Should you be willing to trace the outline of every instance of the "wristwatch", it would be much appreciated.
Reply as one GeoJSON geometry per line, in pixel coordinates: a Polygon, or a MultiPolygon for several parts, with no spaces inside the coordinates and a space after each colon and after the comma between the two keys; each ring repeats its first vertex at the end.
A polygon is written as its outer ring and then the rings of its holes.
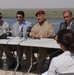
{"type": "Polygon", "coordinates": [[[42,39],[42,34],[41,37],[42,39]]]}

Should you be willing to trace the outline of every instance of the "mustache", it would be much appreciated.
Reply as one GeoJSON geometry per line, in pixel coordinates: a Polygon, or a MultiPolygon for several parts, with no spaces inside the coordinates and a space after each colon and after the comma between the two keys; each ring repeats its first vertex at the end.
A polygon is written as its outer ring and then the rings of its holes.
{"type": "Polygon", "coordinates": [[[17,20],[20,21],[20,19],[17,20]]]}
{"type": "Polygon", "coordinates": [[[39,19],[37,20],[42,20],[40,19],[39,19]]]}

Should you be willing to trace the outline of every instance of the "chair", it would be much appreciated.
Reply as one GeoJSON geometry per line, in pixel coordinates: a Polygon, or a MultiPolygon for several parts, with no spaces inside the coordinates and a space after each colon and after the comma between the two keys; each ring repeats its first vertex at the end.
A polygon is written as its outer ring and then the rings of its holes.
{"type": "Polygon", "coordinates": [[[64,52],[60,49],[50,48],[49,49],[47,52],[50,57],[51,60],[52,58],[59,55],[63,53],[64,52]]]}

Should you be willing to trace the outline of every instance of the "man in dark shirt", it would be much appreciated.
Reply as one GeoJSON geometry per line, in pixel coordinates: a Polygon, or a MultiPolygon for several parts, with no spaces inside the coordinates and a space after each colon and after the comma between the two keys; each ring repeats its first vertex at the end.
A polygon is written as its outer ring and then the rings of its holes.
{"type": "Polygon", "coordinates": [[[60,27],[59,30],[65,29],[69,29],[73,31],[74,31],[74,20],[72,12],[69,10],[65,10],[63,13],[64,22],[60,23],[60,27]]]}
{"type": "MultiPolygon", "coordinates": [[[[69,29],[73,31],[74,31],[74,20],[72,12],[69,10],[65,10],[63,13],[64,22],[60,23],[60,27],[58,32],[61,31],[59,30],[65,29],[69,29]]],[[[56,56],[62,53],[61,49],[60,51],[50,57],[53,58],[55,56],[56,56]]],[[[57,35],[58,33],[57,34],[55,36],[55,41],[57,39],[57,35]]],[[[53,49],[53,51],[54,51],[54,50],[53,49]]]]}

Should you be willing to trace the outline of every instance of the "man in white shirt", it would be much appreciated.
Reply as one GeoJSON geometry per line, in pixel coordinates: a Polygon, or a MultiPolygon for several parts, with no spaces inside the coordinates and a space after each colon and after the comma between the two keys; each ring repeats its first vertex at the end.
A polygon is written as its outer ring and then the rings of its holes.
{"type": "MultiPolygon", "coordinates": [[[[9,25],[7,22],[3,21],[2,17],[2,13],[0,13],[0,36],[5,33],[6,34],[8,35],[10,30],[9,25]]],[[[3,50],[4,48],[3,49],[3,45],[0,44],[0,64],[2,67],[2,60],[3,50]]]]}
{"type": "Polygon", "coordinates": [[[51,63],[47,72],[46,72],[41,75],[57,75],[62,74],[62,75],[66,73],[74,73],[74,32],[68,29],[64,29],[60,31],[57,35],[57,42],[61,48],[64,52],[63,54],[62,52],[62,54],[58,56],[53,58],[51,61],[51,63]]]}

